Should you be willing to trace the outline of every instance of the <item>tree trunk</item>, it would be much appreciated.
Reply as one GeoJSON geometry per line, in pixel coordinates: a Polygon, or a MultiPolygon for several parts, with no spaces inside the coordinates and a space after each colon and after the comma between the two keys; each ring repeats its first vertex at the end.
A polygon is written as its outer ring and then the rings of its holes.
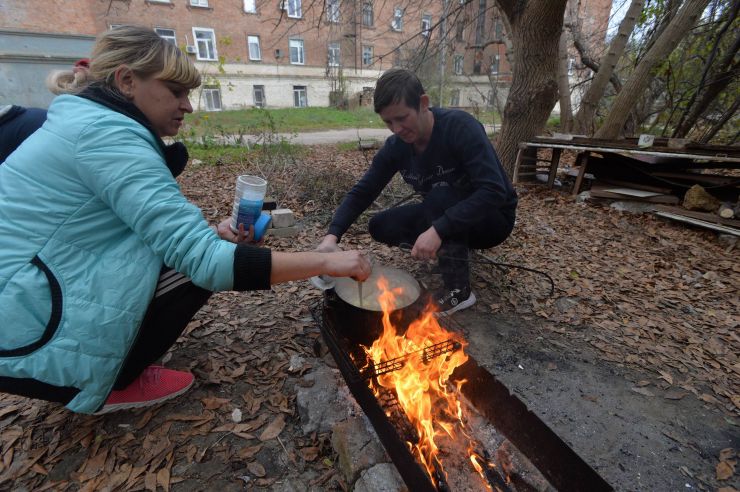
{"type": "Polygon", "coordinates": [[[511,88],[504,110],[504,117],[497,150],[503,165],[508,174],[512,177],[519,142],[528,140],[542,131],[558,97],[557,70],[558,48],[563,22],[566,0],[496,0],[511,27],[510,31],[515,59],[513,67],[511,88]]]}
{"type": "Polygon", "coordinates": [[[560,128],[565,133],[569,133],[572,128],[572,121],[573,117],[571,103],[571,95],[570,91],[568,63],[569,60],[567,46],[567,31],[564,29],[561,34],[559,42],[558,73],[558,81],[560,112],[560,128]]]}
{"type": "Polygon", "coordinates": [[[680,42],[684,35],[693,27],[710,0],[687,0],[670,23],[642,59],[619,94],[615,99],[603,124],[596,134],[596,138],[610,139],[619,137],[629,114],[638,99],[653,78],[651,72],[680,42]]]}
{"type": "Polygon", "coordinates": [[[594,120],[599,102],[603,96],[607,85],[614,72],[616,65],[621,57],[642,10],[645,0],[632,0],[629,8],[619,27],[617,34],[611,42],[605,56],[599,65],[599,69],[582,100],[574,121],[574,129],[575,133],[592,135],[594,131],[594,120]]]}
{"type": "Polygon", "coordinates": [[[740,107],[740,98],[734,100],[734,102],[731,107],[726,110],[722,116],[699,140],[700,143],[708,143],[716,134],[737,112],[740,107]]]}

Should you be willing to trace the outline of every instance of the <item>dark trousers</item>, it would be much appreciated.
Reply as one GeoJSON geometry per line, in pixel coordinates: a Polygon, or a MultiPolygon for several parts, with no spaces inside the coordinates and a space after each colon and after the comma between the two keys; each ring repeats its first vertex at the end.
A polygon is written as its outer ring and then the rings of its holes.
{"type": "MultiPolygon", "coordinates": [[[[511,233],[514,223],[514,211],[489,210],[481,212],[481,218],[474,226],[450,238],[444,239],[438,253],[438,263],[446,289],[462,289],[470,287],[469,249],[486,249],[502,243],[511,233]]],[[[442,216],[444,212],[464,198],[455,190],[448,186],[438,186],[429,191],[421,203],[400,206],[383,211],[375,215],[369,222],[369,231],[374,240],[393,246],[398,246],[404,243],[413,246],[417,238],[431,226],[433,221],[442,216]]]]}
{"type": "MultiPolygon", "coordinates": [[[[189,278],[171,269],[162,269],[156,292],[146,312],[136,340],[129,353],[113,388],[117,390],[123,389],[136,379],[144,369],[163,356],[175,342],[195,314],[208,300],[213,293],[193,284],[189,278]]],[[[8,393],[66,404],[76,396],[80,389],[69,387],[61,387],[26,378],[0,377],[0,392],[8,393]]]]}

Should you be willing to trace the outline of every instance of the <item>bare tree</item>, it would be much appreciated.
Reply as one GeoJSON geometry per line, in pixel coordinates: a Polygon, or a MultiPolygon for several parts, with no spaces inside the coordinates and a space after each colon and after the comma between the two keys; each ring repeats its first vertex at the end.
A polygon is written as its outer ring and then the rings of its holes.
{"type": "Polygon", "coordinates": [[[619,27],[616,35],[610,43],[606,53],[599,65],[594,78],[582,99],[574,121],[574,132],[591,135],[594,131],[594,120],[599,103],[605,92],[608,82],[614,74],[614,70],[623,53],[644,5],[644,0],[632,0],[627,12],[619,27]]]}
{"type": "Polygon", "coordinates": [[[621,133],[630,112],[645,89],[653,78],[652,71],[654,67],[673,51],[683,37],[695,24],[710,0],[686,0],[677,13],[642,58],[621,91],[615,99],[604,122],[595,135],[598,138],[617,138],[621,133]]]}
{"type": "Polygon", "coordinates": [[[560,112],[560,126],[563,132],[569,132],[572,127],[573,117],[571,103],[571,96],[569,78],[569,62],[568,49],[567,32],[564,28],[559,39],[558,58],[558,79],[560,112]]]}

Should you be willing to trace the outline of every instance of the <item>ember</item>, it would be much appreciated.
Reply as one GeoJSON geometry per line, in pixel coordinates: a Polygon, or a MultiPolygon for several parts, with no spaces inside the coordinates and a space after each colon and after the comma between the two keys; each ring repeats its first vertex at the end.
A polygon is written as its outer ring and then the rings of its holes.
{"type": "Polygon", "coordinates": [[[476,444],[466,431],[465,419],[459,390],[466,381],[457,381],[454,388],[449,379],[455,369],[468,361],[468,356],[463,352],[467,342],[458,334],[447,330],[438,323],[431,307],[425,309],[420,318],[412,322],[402,335],[392,322],[390,314],[396,308],[396,299],[403,294],[401,288],[389,289],[387,282],[382,277],[377,283],[380,293],[378,300],[383,312],[383,331],[379,338],[365,351],[369,361],[362,373],[372,375],[371,388],[379,400],[387,399],[383,392],[391,391],[414,432],[408,444],[414,455],[423,466],[436,486],[442,488],[447,479],[444,469],[444,453],[440,452],[440,440],[465,443],[470,466],[486,481],[486,468],[494,465],[474,452],[476,444]]]}

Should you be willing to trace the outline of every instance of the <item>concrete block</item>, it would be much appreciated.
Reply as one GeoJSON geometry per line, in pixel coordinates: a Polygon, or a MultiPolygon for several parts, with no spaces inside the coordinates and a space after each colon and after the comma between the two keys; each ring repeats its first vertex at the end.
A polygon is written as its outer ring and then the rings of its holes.
{"type": "Polygon", "coordinates": [[[267,234],[278,238],[293,237],[297,235],[301,231],[301,227],[298,225],[290,227],[277,228],[273,228],[266,230],[267,234]]]}
{"type": "Polygon", "coordinates": [[[339,469],[348,483],[353,483],[359,478],[361,473],[377,464],[389,461],[384,449],[374,431],[366,425],[361,416],[354,416],[333,426],[331,440],[333,449],[337,452],[339,469]]]}
{"type": "Polygon", "coordinates": [[[276,209],[271,212],[273,224],[273,228],[283,228],[290,227],[295,225],[295,218],[293,213],[291,209],[279,208],[281,209],[276,209]]]}
{"type": "Polygon", "coordinates": [[[380,463],[365,471],[354,485],[353,492],[408,492],[408,489],[399,473],[394,465],[390,463],[380,463]]]}

